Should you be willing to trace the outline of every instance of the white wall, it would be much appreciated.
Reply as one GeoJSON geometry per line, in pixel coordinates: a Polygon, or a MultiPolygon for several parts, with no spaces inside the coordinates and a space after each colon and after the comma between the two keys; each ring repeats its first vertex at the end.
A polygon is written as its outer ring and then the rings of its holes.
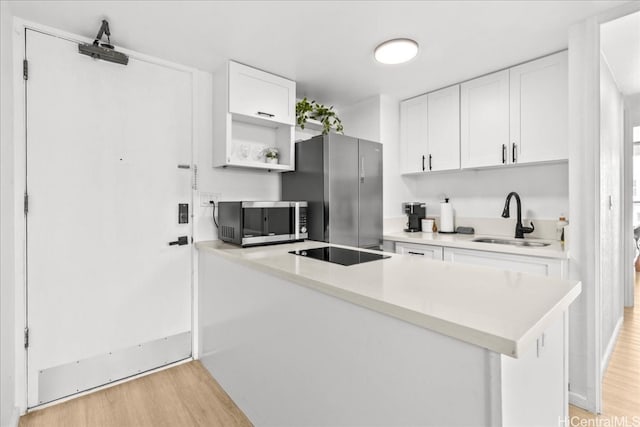
{"type": "MultiPolygon", "coordinates": [[[[510,167],[497,169],[469,170],[427,175],[408,175],[405,179],[416,201],[427,202],[427,215],[440,215],[440,203],[445,193],[453,205],[456,217],[483,218],[500,218],[508,192],[516,191],[521,198],[523,219],[557,219],[562,214],[568,217],[568,167],[566,163],[510,167]]],[[[512,201],[511,212],[515,217],[515,202],[512,201]]]]}
{"type": "Polygon", "coordinates": [[[603,55],[601,55],[600,64],[600,215],[600,248],[601,318],[602,336],[601,349],[603,373],[616,340],[616,328],[622,320],[624,303],[623,282],[621,275],[622,250],[621,241],[622,214],[621,205],[622,163],[624,100],[618,88],[614,77],[603,55]],[[619,254],[619,256],[610,256],[610,254],[619,254]]]}
{"type": "Polygon", "coordinates": [[[380,111],[381,100],[381,96],[373,96],[352,105],[340,108],[338,114],[344,126],[344,133],[346,135],[378,142],[381,142],[381,109],[380,111]]]}
{"type": "Polygon", "coordinates": [[[570,402],[594,412],[600,409],[599,377],[600,363],[599,345],[596,335],[596,320],[597,304],[596,291],[598,287],[600,254],[599,247],[600,200],[599,163],[599,120],[600,116],[599,101],[599,24],[595,17],[571,26],[569,34],[569,203],[572,212],[568,246],[570,257],[570,278],[582,281],[582,292],[570,308],[569,360],[570,402]]]}
{"type": "Polygon", "coordinates": [[[600,102],[600,24],[637,11],[639,6],[634,2],[630,2],[570,26],[569,34],[569,205],[572,213],[568,245],[570,257],[570,278],[582,281],[582,293],[570,308],[569,366],[570,374],[570,402],[593,412],[601,411],[602,334],[598,334],[601,291],[600,270],[602,256],[612,257],[599,251],[602,241],[600,237],[601,207],[606,201],[601,199],[600,124],[601,115],[600,102]]]}
{"type": "Polygon", "coordinates": [[[2,1],[0,5],[0,91],[1,95],[0,114],[0,273],[0,426],[8,426],[15,422],[15,394],[14,390],[15,382],[14,376],[15,356],[15,337],[14,333],[15,325],[14,260],[13,187],[14,183],[13,176],[13,102],[12,19],[9,3],[2,1]]]}
{"type": "Polygon", "coordinates": [[[196,76],[194,155],[194,161],[198,167],[198,191],[195,196],[194,205],[195,220],[194,225],[194,241],[217,239],[217,231],[212,219],[212,207],[199,207],[199,192],[217,193],[220,200],[280,200],[280,181],[279,174],[261,170],[255,171],[250,169],[212,168],[212,148],[214,143],[224,143],[224,141],[213,141],[212,119],[213,109],[213,97],[217,95],[213,93],[212,74],[207,72],[198,72],[196,76]]]}
{"type": "Polygon", "coordinates": [[[355,137],[379,142],[383,144],[383,218],[390,218],[402,216],[401,203],[411,199],[408,188],[400,175],[399,164],[400,160],[399,137],[399,101],[387,95],[378,95],[361,101],[353,105],[340,108],[339,115],[345,127],[345,134],[355,137]]]}
{"type": "Polygon", "coordinates": [[[340,108],[339,115],[345,126],[345,133],[352,136],[380,141],[384,146],[384,218],[403,217],[401,203],[408,201],[419,201],[426,202],[428,215],[440,215],[440,202],[445,193],[451,200],[457,217],[476,218],[500,218],[507,194],[512,191],[518,192],[522,200],[524,218],[557,220],[561,214],[569,216],[568,201],[568,167],[567,163],[510,167],[495,169],[458,171],[425,175],[420,174],[400,176],[399,120],[400,122],[399,101],[388,96],[382,95],[369,98],[354,105],[340,108]]]}
{"type": "Polygon", "coordinates": [[[383,180],[384,202],[384,218],[391,218],[403,216],[402,207],[402,202],[412,201],[413,198],[404,178],[400,174],[400,158],[401,154],[399,132],[400,134],[400,105],[398,100],[383,94],[380,98],[380,110],[381,114],[380,125],[380,139],[384,146],[384,163],[383,180]]]}

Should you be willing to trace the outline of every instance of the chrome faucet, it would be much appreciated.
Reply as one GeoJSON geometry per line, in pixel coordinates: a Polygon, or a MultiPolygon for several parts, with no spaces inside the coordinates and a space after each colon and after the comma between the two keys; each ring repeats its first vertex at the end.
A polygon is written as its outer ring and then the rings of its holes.
{"type": "Polygon", "coordinates": [[[522,223],[521,206],[521,201],[519,195],[515,192],[510,192],[507,197],[504,209],[502,215],[503,218],[509,218],[510,214],[509,209],[511,198],[515,196],[517,207],[517,221],[515,231],[515,238],[524,238],[524,233],[529,233],[533,232],[535,228],[532,222],[530,223],[531,227],[524,227],[522,223]]]}

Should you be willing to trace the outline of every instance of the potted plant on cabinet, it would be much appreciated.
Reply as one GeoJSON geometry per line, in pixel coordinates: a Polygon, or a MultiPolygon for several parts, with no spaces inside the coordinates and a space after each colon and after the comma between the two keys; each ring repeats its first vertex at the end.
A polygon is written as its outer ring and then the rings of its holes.
{"type": "Polygon", "coordinates": [[[318,103],[314,100],[309,101],[305,96],[304,98],[296,103],[296,123],[302,129],[304,129],[306,124],[311,120],[319,123],[322,128],[322,134],[325,135],[329,133],[332,129],[337,132],[344,133],[342,122],[333,109],[333,106],[327,107],[322,104],[318,103]]]}
{"type": "Polygon", "coordinates": [[[270,147],[265,149],[265,159],[266,163],[273,164],[278,164],[279,152],[278,148],[274,147],[270,147]]]}

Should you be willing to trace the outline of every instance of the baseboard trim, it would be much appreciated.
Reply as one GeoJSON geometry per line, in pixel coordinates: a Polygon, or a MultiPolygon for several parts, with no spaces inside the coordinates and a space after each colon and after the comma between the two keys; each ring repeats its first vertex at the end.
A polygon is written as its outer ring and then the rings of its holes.
{"type": "Polygon", "coordinates": [[[624,316],[621,316],[618,321],[615,327],[611,338],[608,344],[603,358],[601,364],[600,380],[602,381],[607,368],[610,361],[611,356],[615,348],[622,325],[623,324],[624,316]]]}
{"type": "Polygon", "coordinates": [[[25,414],[41,410],[90,394],[110,388],[128,382],[165,370],[193,361],[193,357],[190,357],[147,371],[125,378],[84,391],[68,396],[40,405],[34,407],[28,408],[25,414]]]}
{"type": "Polygon", "coordinates": [[[61,398],[75,395],[79,392],[88,391],[114,381],[124,379],[191,357],[192,353],[192,337],[191,330],[163,337],[85,358],[34,371],[36,378],[30,380],[29,384],[34,386],[29,392],[30,407],[34,407],[55,401],[61,398]]]}
{"type": "Polygon", "coordinates": [[[569,403],[582,409],[589,411],[591,411],[591,410],[588,406],[588,402],[586,397],[578,393],[571,391],[569,391],[569,403]]]}
{"type": "Polygon", "coordinates": [[[13,410],[11,416],[8,421],[8,422],[5,427],[18,427],[19,423],[20,415],[20,411],[19,407],[15,406],[14,405],[13,410]]]}

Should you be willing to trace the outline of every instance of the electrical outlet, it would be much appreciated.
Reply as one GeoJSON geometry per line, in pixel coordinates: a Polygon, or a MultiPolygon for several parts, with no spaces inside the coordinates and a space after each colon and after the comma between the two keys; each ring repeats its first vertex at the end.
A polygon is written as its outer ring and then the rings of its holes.
{"type": "Polygon", "coordinates": [[[200,206],[203,207],[210,207],[212,206],[211,201],[212,201],[217,205],[220,195],[219,193],[215,193],[201,192],[200,195],[200,206]]]}

